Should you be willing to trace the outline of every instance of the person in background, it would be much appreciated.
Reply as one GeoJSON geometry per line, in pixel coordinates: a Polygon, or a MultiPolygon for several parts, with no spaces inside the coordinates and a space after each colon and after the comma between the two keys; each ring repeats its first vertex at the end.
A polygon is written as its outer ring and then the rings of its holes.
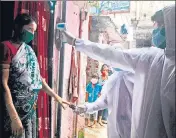
{"type": "MultiPolygon", "coordinates": [[[[97,73],[94,73],[92,76],[91,80],[86,87],[86,102],[91,103],[95,102],[98,98],[100,95],[100,94],[102,87],[98,82],[99,77],[97,73]]],[[[95,112],[89,113],[86,114],[86,124],[88,127],[92,127],[92,128],[96,126],[97,125],[97,121],[98,113],[96,110],[95,112]],[[90,124],[90,121],[92,115],[93,117],[93,124],[90,124]]]]}
{"type": "Polygon", "coordinates": [[[55,99],[59,103],[63,106],[63,103],[70,104],[65,101],[52,90],[45,81],[45,79],[41,77],[40,73],[39,64],[36,56],[33,50],[27,43],[34,39],[34,34],[37,28],[37,24],[31,16],[27,14],[18,14],[14,21],[14,33],[13,37],[9,40],[0,43],[0,73],[1,81],[0,79],[1,89],[1,95],[3,95],[3,105],[1,105],[3,108],[3,119],[4,127],[3,138],[37,138],[35,131],[35,127],[33,122],[33,118],[36,118],[36,105],[38,97],[40,90],[42,90],[55,99]]]}
{"type": "Polygon", "coordinates": [[[121,31],[120,29],[121,34],[124,34],[122,35],[127,34],[128,34],[128,32],[125,24],[124,23],[121,27],[121,31]]]}
{"type": "MultiPolygon", "coordinates": [[[[99,83],[103,88],[103,86],[108,79],[109,73],[109,66],[107,64],[103,64],[100,71],[101,73],[100,80],[99,78],[99,83]]],[[[102,118],[105,113],[106,115],[107,110],[106,112],[106,109],[102,110],[99,110],[98,113],[98,124],[99,122],[100,126],[103,126],[103,123],[102,118]]],[[[104,119],[106,122],[107,119],[104,115],[104,119]]],[[[100,94],[101,96],[101,93],[100,94]]]]}
{"type": "MultiPolygon", "coordinates": [[[[108,45],[97,43],[92,42],[88,40],[83,40],[75,37],[65,30],[61,32],[68,44],[75,46],[76,50],[82,52],[91,58],[107,64],[115,68],[119,67],[123,70],[129,71],[134,74],[134,81],[132,110],[131,127],[131,138],[172,138],[176,137],[175,124],[176,115],[175,108],[175,4],[162,9],[164,17],[164,27],[166,35],[166,49],[161,49],[156,47],[144,48],[135,48],[122,50],[121,48],[115,49],[115,50],[108,45]]],[[[120,136],[116,136],[112,138],[120,138],[120,136]]],[[[155,39],[159,40],[159,37],[155,37],[155,39]]]]}

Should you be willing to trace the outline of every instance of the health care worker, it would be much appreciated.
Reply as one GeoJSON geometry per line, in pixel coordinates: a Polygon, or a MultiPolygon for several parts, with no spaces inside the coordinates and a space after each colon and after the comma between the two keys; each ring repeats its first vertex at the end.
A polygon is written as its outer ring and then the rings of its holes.
{"type": "Polygon", "coordinates": [[[126,71],[115,71],[109,78],[104,85],[102,90],[101,92],[102,94],[95,102],[91,103],[86,103],[85,105],[81,105],[75,106],[74,105],[70,106],[77,114],[87,113],[105,109],[108,108],[108,114],[109,112],[108,119],[108,128],[107,126],[108,132],[108,138],[130,138],[131,127],[132,99],[132,95],[134,83],[134,74],[130,72],[126,71]]]}
{"type": "MultiPolygon", "coordinates": [[[[114,71],[113,71],[112,75],[107,81],[104,85],[101,92],[103,96],[100,96],[98,100],[92,103],[86,103],[83,105],[76,105],[78,106],[71,105],[70,107],[73,109],[75,113],[79,114],[92,112],[108,108],[109,109],[107,133],[108,133],[108,138],[118,137],[125,138],[130,138],[131,130],[131,123],[132,103],[132,95],[134,83],[134,74],[130,72],[121,70],[122,69],[117,68],[113,68],[114,71]]],[[[151,43],[145,43],[145,41],[144,40],[145,47],[151,47],[151,43]]],[[[156,18],[156,22],[162,23],[157,19],[164,18],[159,15],[160,18],[156,18]]],[[[116,48],[116,45],[112,47],[116,48]]],[[[157,13],[154,15],[158,15],[157,13]]]]}
{"type": "MultiPolygon", "coordinates": [[[[75,113],[79,114],[93,112],[100,110],[102,110],[108,108],[109,112],[108,119],[108,128],[107,126],[108,132],[108,138],[118,137],[125,138],[130,138],[131,127],[131,123],[132,103],[132,95],[134,83],[134,74],[130,72],[121,70],[122,69],[117,68],[113,68],[114,72],[107,81],[104,85],[101,92],[103,94],[95,102],[91,103],[86,103],[83,105],[79,105],[75,106],[73,105],[69,106],[74,110],[75,113]]],[[[151,42],[145,46],[149,47],[151,46],[151,42]]],[[[116,48],[115,45],[114,48],[116,48]]]]}
{"type": "MultiPolygon", "coordinates": [[[[133,101],[132,105],[132,109],[131,138],[173,138],[176,136],[175,127],[175,116],[176,118],[175,109],[175,5],[174,5],[163,8],[164,20],[165,25],[164,25],[166,36],[166,49],[160,49],[156,47],[132,49],[125,50],[119,49],[115,50],[109,46],[102,44],[94,43],[90,41],[86,40],[76,39],[71,35],[67,31],[62,33],[66,39],[69,44],[74,44],[77,50],[84,53],[90,57],[94,59],[98,60],[111,66],[115,68],[118,67],[124,70],[134,73],[133,101]]],[[[154,39],[157,39],[156,35],[154,39]]]]}

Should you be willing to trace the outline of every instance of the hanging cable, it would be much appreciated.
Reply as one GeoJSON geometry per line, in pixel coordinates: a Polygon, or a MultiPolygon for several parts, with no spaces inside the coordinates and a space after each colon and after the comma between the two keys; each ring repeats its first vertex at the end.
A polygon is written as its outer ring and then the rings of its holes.
{"type": "Polygon", "coordinates": [[[143,11],[143,5],[144,1],[142,1],[141,6],[139,17],[139,21],[141,18],[141,14],[143,13],[142,9],[143,11]]]}

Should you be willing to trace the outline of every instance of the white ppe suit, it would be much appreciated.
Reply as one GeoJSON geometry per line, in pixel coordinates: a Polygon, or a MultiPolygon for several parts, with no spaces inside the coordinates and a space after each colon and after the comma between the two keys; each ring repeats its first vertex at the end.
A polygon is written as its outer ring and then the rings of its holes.
{"type": "MultiPolygon", "coordinates": [[[[98,60],[111,66],[115,68],[120,68],[134,73],[134,81],[132,109],[131,132],[131,138],[173,138],[176,136],[175,127],[175,116],[176,118],[175,109],[175,5],[171,6],[163,9],[166,33],[166,48],[165,50],[154,47],[123,50],[119,49],[113,50],[115,49],[103,44],[94,43],[90,41],[80,40],[82,39],[76,39],[75,46],[77,50],[84,53],[90,57],[94,59],[98,60]]],[[[116,138],[121,138],[119,137],[113,137],[116,138]]]]}
{"type": "Polygon", "coordinates": [[[104,85],[101,92],[103,94],[93,103],[88,103],[85,105],[86,111],[87,113],[108,108],[108,138],[128,138],[130,137],[131,127],[131,123],[132,97],[134,74],[126,71],[122,71],[118,72],[114,72],[109,78],[104,85]]]}

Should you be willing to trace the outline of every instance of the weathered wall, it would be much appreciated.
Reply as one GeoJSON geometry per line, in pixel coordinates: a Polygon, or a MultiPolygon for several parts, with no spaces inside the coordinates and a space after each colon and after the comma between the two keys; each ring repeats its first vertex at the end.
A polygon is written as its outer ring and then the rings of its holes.
{"type": "MultiPolygon", "coordinates": [[[[75,5],[74,5],[72,1],[67,1],[66,14],[66,19],[67,27],[68,31],[72,33],[73,35],[78,36],[79,31],[79,8],[75,5]]],[[[73,117],[74,115],[71,109],[67,108],[66,110],[63,110],[62,115],[62,119],[61,134],[61,138],[72,138],[73,130],[73,117]]],[[[71,55],[72,47],[70,45],[66,44],[65,45],[65,51],[64,56],[65,54],[64,71],[64,78],[63,85],[64,83],[63,92],[63,97],[64,99],[68,99],[68,83],[70,71],[71,59],[71,55]]]]}
{"type": "MultiPolygon", "coordinates": [[[[53,86],[54,86],[53,88],[56,93],[58,93],[59,77],[59,53],[60,55],[58,48],[57,50],[57,46],[60,44],[57,42],[56,43],[55,37],[53,39],[54,43],[53,50],[53,64],[54,62],[53,67],[53,86]]],[[[54,138],[54,136],[57,130],[57,107],[58,105],[52,97],[51,104],[51,119],[52,117],[51,122],[51,137],[54,138]]],[[[55,31],[54,30],[55,35],[54,36],[56,36],[57,35],[56,32],[56,24],[60,21],[61,17],[61,1],[58,1],[56,4],[55,9],[55,13],[54,17],[55,15],[54,24],[54,29],[55,31]]]]}
{"type": "MultiPolygon", "coordinates": [[[[80,11],[81,5],[77,4],[79,3],[76,4],[72,1],[67,1],[67,5],[66,18],[67,27],[68,31],[72,33],[74,36],[79,37],[79,33],[80,17],[80,11]]],[[[61,137],[62,138],[71,138],[73,137],[74,121],[75,123],[73,111],[71,109],[67,108],[66,110],[63,110],[62,115],[61,137]]],[[[70,45],[66,44],[65,45],[65,52],[64,73],[64,79],[63,83],[64,83],[63,97],[64,99],[68,99],[68,83],[70,71],[71,56],[71,52],[72,48],[70,45]]],[[[85,67],[85,58],[81,53],[81,73],[80,73],[82,77],[80,81],[81,82],[79,86],[80,92],[79,98],[78,101],[81,102],[83,101],[85,92],[84,90],[85,88],[84,80],[85,82],[85,71],[84,73],[85,67]]],[[[83,29],[83,36],[86,40],[88,36],[88,26],[87,24],[83,24],[84,28],[83,29]]],[[[84,126],[84,119],[82,119],[78,118],[79,123],[78,124],[78,131],[80,127],[84,126]]]]}
{"type": "MultiPolygon", "coordinates": [[[[85,54],[81,53],[80,54],[80,73],[79,88],[79,96],[78,103],[80,104],[84,104],[85,102],[86,85],[86,72],[87,60],[87,56],[85,54]]],[[[89,29],[88,31],[89,27],[88,29],[89,22],[89,18],[86,18],[88,19],[84,21],[82,25],[82,39],[88,39],[88,35],[89,33],[88,34],[89,29]]],[[[78,131],[82,128],[84,128],[85,124],[85,118],[80,116],[78,116],[77,124],[78,130],[78,131]]],[[[89,17],[88,15],[87,17],[89,17]]]]}

